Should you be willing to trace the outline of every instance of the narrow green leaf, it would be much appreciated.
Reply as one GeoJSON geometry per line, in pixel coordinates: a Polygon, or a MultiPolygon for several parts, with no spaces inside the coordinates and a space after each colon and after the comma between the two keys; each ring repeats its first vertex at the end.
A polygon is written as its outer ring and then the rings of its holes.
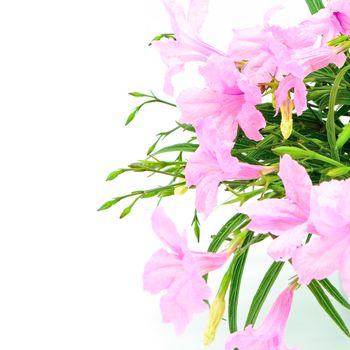
{"type": "MultiPolygon", "coordinates": [[[[249,250],[249,246],[243,254],[239,256],[235,262],[232,267],[232,271],[230,287],[229,295],[228,312],[228,316],[229,328],[231,333],[236,332],[238,329],[237,321],[238,311],[238,306],[239,296],[242,278],[245,265],[249,250]]],[[[247,245],[253,238],[254,234],[251,232],[249,232],[242,246],[243,247],[247,245]]]]}
{"type": "Polygon", "coordinates": [[[324,6],[322,0],[305,0],[308,6],[311,13],[311,14],[315,14],[316,13],[322,9],[324,8],[324,6]]]}
{"type": "Polygon", "coordinates": [[[322,288],[318,281],[313,280],[308,286],[308,287],[320,305],[331,318],[344,333],[349,337],[350,337],[350,333],[344,321],[339,314],[322,288]]]}
{"type": "Polygon", "coordinates": [[[236,214],[228,221],[225,224],[214,237],[210,245],[209,244],[208,252],[217,252],[221,246],[230,234],[242,228],[248,224],[249,220],[249,219],[246,215],[242,214],[236,214]]]}
{"type": "Polygon", "coordinates": [[[350,309],[350,305],[344,296],[338,290],[328,279],[326,279],[319,281],[319,282],[326,291],[339,303],[343,306],[348,309],[350,309]]]}
{"type": "Polygon", "coordinates": [[[274,262],[270,267],[259,286],[257,291],[253,298],[248,315],[246,320],[245,327],[249,325],[254,325],[257,319],[263,305],[269,293],[279,274],[281,270],[284,265],[284,262],[274,262]]]}
{"type": "Polygon", "coordinates": [[[197,214],[197,210],[196,209],[194,215],[193,219],[192,224],[195,236],[196,236],[197,242],[200,242],[200,222],[197,214]]]}
{"type": "Polygon", "coordinates": [[[180,144],[176,144],[169,146],[168,146],[157,151],[154,155],[163,154],[161,153],[178,152],[195,152],[197,149],[199,145],[198,144],[186,143],[182,143],[180,144]]]}
{"type": "Polygon", "coordinates": [[[329,105],[329,109],[327,117],[327,121],[326,125],[328,142],[330,147],[332,158],[339,161],[339,152],[336,146],[336,141],[335,120],[335,116],[334,118],[336,102],[339,88],[342,81],[345,75],[350,69],[350,64],[341,70],[337,76],[332,87],[330,94],[329,105]]]}

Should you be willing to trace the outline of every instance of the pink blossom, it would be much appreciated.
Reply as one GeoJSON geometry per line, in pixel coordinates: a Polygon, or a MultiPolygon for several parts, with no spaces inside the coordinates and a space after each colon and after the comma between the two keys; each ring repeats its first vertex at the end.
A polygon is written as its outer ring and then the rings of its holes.
{"type": "Polygon", "coordinates": [[[232,142],[236,136],[238,127],[240,126],[248,138],[255,140],[261,140],[262,136],[259,130],[265,127],[266,123],[262,114],[254,107],[261,102],[261,93],[258,87],[249,83],[247,79],[239,73],[233,60],[217,55],[212,55],[209,59],[207,65],[200,70],[206,81],[207,88],[194,88],[186,90],[180,95],[177,101],[178,107],[182,113],[182,121],[194,125],[196,128],[204,119],[211,118],[226,141],[232,142]]]}
{"type": "Polygon", "coordinates": [[[340,271],[342,281],[345,292],[350,299],[350,229],[350,180],[342,181],[333,180],[329,182],[324,182],[318,186],[314,186],[311,192],[311,203],[310,218],[318,235],[313,237],[310,242],[296,251],[293,255],[293,266],[298,274],[300,283],[308,284],[313,279],[324,279],[336,271],[340,271]]]}
{"type": "Polygon", "coordinates": [[[153,45],[159,49],[163,61],[168,67],[168,71],[166,74],[164,88],[165,92],[172,95],[174,90],[172,83],[172,79],[174,75],[184,70],[186,63],[193,62],[206,62],[209,56],[214,53],[220,54],[222,53],[201,40],[198,35],[199,31],[203,24],[207,13],[208,5],[208,0],[191,0],[187,14],[181,6],[174,0],[163,0],[166,8],[170,14],[172,26],[176,40],[171,39],[166,42],[160,41],[154,41],[153,45]]]}
{"type": "Polygon", "coordinates": [[[193,252],[188,249],[186,238],[179,234],[173,222],[167,217],[162,209],[158,207],[155,211],[152,218],[153,229],[165,246],[167,246],[172,252],[161,249],[153,255],[145,267],[143,280],[144,282],[144,289],[153,294],[157,294],[166,289],[166,293],[162,296],[160,304],[164,323],[173,323],[178,333],[182,333],[189,322],[190,322],[193,314],[208,310],[208,306],[203,302],[210,297],[211,293],[202,276],[209,272],[217,269],[223,265],[229,256],[229,252],[224,252],[216,254],[210,253],[193,252]]]}
{"type": "Polygon", "coordinates": [[[289,98],[289,93],[293,88],[294,92],[294,100],[293,98],[295,108],[298,115],[301,115],[307,108],[307,98],[306,100],[307,91],[304,83],[302,79],[295,77],[291,75],[288,75],[281,81],[278,88],[275,93],[276,101],[276,111],[278,111],[281,107],[289,98]]]}
{"type": "Polygon", "coordinates": [[[199,124],[197,130],[200,146],[190,159],[187,164],[185,171],[187,186],[196,186],[196,209],[207,217],[217,203],[218,187],[221,182],[227,180],[246,180],[255,179],[261,177],[264,167],[256,165],[252,165],[239,162],[239,160],[230,154],[234,143],[226,141],[219,135],[214,123],[210,119],[205,121],[210,125],[199,124]]]}
{"type": "Polygon", "coordinates": [[[309,222],[310,208],[310,199],[312,183],[305,169],[301,166],[288,155],[281,157],[279,175],[284,185],[286,193],[286,198],[280,199],[266,199],[243,207],[241,211],[249,216],[251,221],[247,227],[251,230],[262,233],[271,233],[278,236],[269,247],[269,254],[276,260],[286,260],[290,258],[295,250],[301,245],[311,227],[309,222]]]}
{"type": "MultiPolygon", "coordinates": [[[[285,343],[284,336],[286,326],[290,312],[293,299],[294,291],[293,287],[289,287],[283,291],[273,305],[268,315],[260,327],[256,328],[249,326],[243,331],[237,332],[230,336],[226,344],[226,350],[230,350],[235,348],[239,348],[239,350],[288,350],[288,349],[285,343]]],[[[294,350],[298,350],[295,347],[294,350]]]]}
{"type": "Polygon", "coordinates": [[[327,8],[333,15],[337,20],[339,24],[340,29],[340,33],[344,34],[345,35],[349,35],[350,33],[350,2],[347,0],[332,0],[328,2],[327,8]]]}

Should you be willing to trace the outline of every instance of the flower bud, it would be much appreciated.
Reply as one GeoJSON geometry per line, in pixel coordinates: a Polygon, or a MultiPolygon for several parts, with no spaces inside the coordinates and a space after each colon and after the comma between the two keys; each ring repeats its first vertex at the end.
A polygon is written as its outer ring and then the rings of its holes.
{"type": "Polygon", "coordinates": [[[214,341],[217,329],[219,324],[223,317],[225,310],[225,301],[223,297],[219,296],[217,296],[212,305],[211,305],[209,317],[209,323],[207,328],[204,334],[204,345],[206,346],[210,344],[214,341]]]}
{"type": "Polygon", "coordinates": [[[280,108],[282,117],[280,129],[285,140],[289,138],[292,133],[293,129],[293,119],[292,114],[294,107],[294,103],[289,97],[281,106],[280,108]]]}
{"type": "Polygon", "coordinates": [[[176,195],[182,195],[184,194],[188,191],[188,187],[185,185],[181,186],[179,186],[175,188],[174,193],[176,195]]]}

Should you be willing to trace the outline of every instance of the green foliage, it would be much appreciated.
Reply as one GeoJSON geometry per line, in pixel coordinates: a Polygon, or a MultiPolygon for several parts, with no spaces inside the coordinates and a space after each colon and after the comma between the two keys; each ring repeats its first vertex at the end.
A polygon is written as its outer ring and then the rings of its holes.
{"type": "Polygon", "coordinates": [[[278,276],[284,265],[284,262],[274,262],[270,267],[266,273],[255,294],[250,307],[246,321],[245,326],[246,327],[249,325],[254,325],[257,319],[263,305],[266,299],[278,276]]]}
{"type": "Polygon", "coordinates": [[[344,321],[339,314],[322,288],[319,282],[318,282],[314,280],[307,286],[315,297],[319,304],[335,323],[348,337],[350,337],[350,333],[344,321]]]}
{"type": "Polygon", "coordinates": [[[322,0],[305,0],[310,10],[311,14],[315,14],[316,13],[324,7],[322,0]]]}
{"type": "Polygon", "coordinates": [[[228,313],[228,320],[230,332],[232,333],[238,330],[238,324],[237,326],[238,316],[238,304],[242,278],[246,261],[248,256],[249,248],[248,244],[252,241],[254,235],[251,231],[247,235],[242,247],[248,247],[235,261],[231,268],[232,268],[230,288],[229,294],[228,313]]]}

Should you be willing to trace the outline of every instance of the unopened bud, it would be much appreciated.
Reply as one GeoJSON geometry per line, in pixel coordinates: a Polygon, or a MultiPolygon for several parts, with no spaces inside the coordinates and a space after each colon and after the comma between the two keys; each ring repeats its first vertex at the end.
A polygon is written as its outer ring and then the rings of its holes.
{"type": "Polygon", "coordinates": [[[281,106],[280,108],[282,117],[281,124],[280,128],[283,136],[286,141],[289,138],[292,133],[293,129],[293,114],[292,114],[294,107],[294,103],[289,97],[281,106]]]}
{"type": "Polygon", "coordinates": [[[220,297],[216,297],[216,298],[211,306],[210,310],[209,319],[209,323],[207,328],[204,334],[204,345],[206,346],[210,344],[214,341],[217,329],[224,315],[225,309],[225,302],[224,298],[220,297]]]}
{"type": "Polygon", "coordinates": [[[334,178],[347,175],[350,171],[350,167],[344,166],[343,167],[339,167],[332,169],[331,170],[327,172],[327,176],[334,178]]]}
{"type": "Polygon", "coordinates": [[[179,186],[175,188],[174,193],[176,195],[182,195],[184,194],[188,191],[188,187],[185,185],[181,186],[179,186]]]}

